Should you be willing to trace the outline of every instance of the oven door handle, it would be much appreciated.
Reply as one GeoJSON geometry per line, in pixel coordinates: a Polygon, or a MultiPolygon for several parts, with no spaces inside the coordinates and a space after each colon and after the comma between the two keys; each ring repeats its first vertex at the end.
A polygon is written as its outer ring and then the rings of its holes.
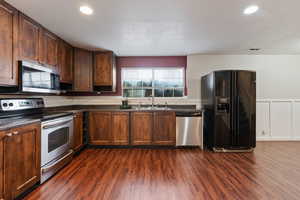
{"type": "Polygon", "coordinates": [[[61,126],[73,121],[74,120],[70,120],[66,121],[54,124],[50,125],[43,126],[43,130],[44,129],[57,128],[55,127],[60,126],[61,126]]]}
{"type": "Polygon", "coordinates": [[[52,164],[51,165],[41,169],[42,173],[45,173],[52,170],[52,169],[57,167],[56,165],[68,157],[72,154],[73,154],[73,150],[71,148],[68,153],[59,159],[57,160],[52,164]]]}

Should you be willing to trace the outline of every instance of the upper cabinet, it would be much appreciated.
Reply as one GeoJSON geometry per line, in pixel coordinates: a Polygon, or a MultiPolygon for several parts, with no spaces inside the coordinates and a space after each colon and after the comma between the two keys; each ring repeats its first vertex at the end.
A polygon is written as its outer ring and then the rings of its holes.
{"type": "Polygon", "coordinates": [[[39,44],[39,62],[43,64],[47,65],[53,68],[56,68],[58,64],[58,38],[53,34],[43,28],[40,29],[39,44]]]}
{"type": "Polygon", "coordinates": [[[18,14],[17,10],[13,8],[4,2],[0,0],[0,42],[1,46],[0,51],[0,85],[17,85],[18,82],[17,77],[17,63],[15,57],[16,56],[14,47],[17,35],[18,14]]]}
{"type": "Polygon", "coordinates": [[[21,60],[38,63],[55,70],[60,73],[60,81],[65,90],[69,92],[72,87],[74,92],[115,92],[116,88],[116,65],[114,53],[110,51],[102,52],[95,52],[74,48],[65,42],[32,19],[11,6],[4,1],[0,0],[0,72],[0,86],[18,86],[18,61],[21,60]]]}
{"type": "Polygon", "coordinates": [[[92,52],[85,50],[75,48],[74,53],[74,73],[73,90],[76,92],[92,92],[93,90],[93,56],[92,52]]]}
{"type": "Polygon", "coordinates": [[[58,64],[58,39],[56,36],[40,26],[40,25],[28,17],[20,13],[19,16],[19,31],[18,38],[19,56],[19,60],[26,60],[31,61],[38,62],[52,68],[56,69],[58,64]]]}
{"type": "Polygon", "coordinates": [[[113,53],[114,52],[95,52],[94,55],[94,86],[98,88],[103,91],[115,91],[116,87],[116,74],[115,57],[113,53]]]}
{"type": "Polygon", "coordinates": [[[19,18],[19,31],[18,38],[19,56],[19,60],[25,60],[38,62],[39,60],[39,42],[40,26],[28,17],[20,13],[19,18]]]}
{"type": "Polygon", "coordinates": [[[63,83],[67,83],[72,84],[73,82],[73,47],[61,40],[60,40],[59,44],[58,53],[58,64],[60,75],[60,81],[63,83]]]}

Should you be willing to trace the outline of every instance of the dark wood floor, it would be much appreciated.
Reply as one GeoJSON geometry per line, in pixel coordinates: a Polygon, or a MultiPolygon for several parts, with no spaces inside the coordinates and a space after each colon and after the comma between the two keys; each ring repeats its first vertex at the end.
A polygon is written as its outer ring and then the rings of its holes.
{"type": "Polygon", "coordinates": [[[254,153],[217,153],[205,152],[195,149],[187,150],[179,149],[175,150],[163,149],[88,149],[83,152],[69,165],[47,182],[28,195],[25,199],[60,200],[89,199],[140,200],[183,200],[206,199],[245,199],[249,200],[262,199],[300,199],[300,142],[259,142],[254,153]]]}

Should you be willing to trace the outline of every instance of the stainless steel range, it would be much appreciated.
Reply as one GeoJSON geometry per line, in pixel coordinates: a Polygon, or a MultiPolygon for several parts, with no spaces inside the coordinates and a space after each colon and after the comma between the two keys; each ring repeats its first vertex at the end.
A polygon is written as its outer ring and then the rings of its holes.
{"type": "Polygon", "coordinates": [[[45,182],[49,178],[71,160],[73,152],[72,148],[73,138],[73,114],[65,112],[46,112],[44,108],[44,104],[43,99],[39,98],[34,98],[32,99],[0,99],[0,118],[3,121],[10,118],[36,118],[41,119],[41,183],[45,182]]]}

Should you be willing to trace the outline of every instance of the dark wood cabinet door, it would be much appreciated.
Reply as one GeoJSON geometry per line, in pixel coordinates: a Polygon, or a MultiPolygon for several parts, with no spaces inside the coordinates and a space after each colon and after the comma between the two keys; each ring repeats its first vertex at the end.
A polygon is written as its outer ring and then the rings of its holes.
{"type": "Polygon", "coordinates": [[[16,51],[14,46],[16,42],[18,18],[18,11],[13,8],[7,4],[3,1],[0,1],[0,45],[1,43],[0,52],[0,85],[18,85],[17,70],[17,62],[15,56],[16,51]]]}
{"type": "Polygon", "coordinates": [[[94,54],[94,85],[97,86],[111,86],[113,83],[113,53],[111,52],[98,52],[94,54]]]}
{"type": "Polygon", "coordinates": [[[74,51],[74,81],[73,90],[79,92],[89,92],[93,91],[93,80],[92,82],[93,76],[92,77],[93,69],[93,57],[92,52],[76,48],[74,51]]]}
{"type": "Polygon", "coordinates": [[[152,144],[152,138],[153,118],[153,113],[151,112],[132,112],[131,117],[131,143],[134,145],[148,145],[152,144]]]}
{"type": "Polygon", "coordinates": [[[4,170],[5,172],[4,167],[4,141],[5,135],[8,133],[5,131],[0,131],[0,199],[5,199],[4,188],[4,170]]]}
{"type": "Polygon", "coordinates": [[[33,124],[10,130],[9,136],[5,137],[3,146],[4,150],[4,181],[4,192],[6,196],[6,199],[12,199],[14,198],[35,184],[40,181],[40,162],[41,140],[40,136],[41,136],[40,124],[33,124]]]}
{"type": "Polygon", "coordinates": [[[176,119],[175,112],[154,112],[154,121],[152,139],[153,144],[158,145],[175,145],[176,141],[176,119]]]}
{"type": "Polygon", "coordinates": [[[22,60],[36,61],[37,63],[39,60],[39,42],[40,26],[31,19],[28,17],[20,13],[19,16],[19,30],[18,39],[19,55],[19,59],[22,60]]]}
{"type": "Polygon", "coordinates": [[[58,63],[60,75],[60,81],[64,83],[67,83],[72,84],[73,82],[73,47],[65,42],[61,40],[59,43],[58,58],[58,63]]]}
{"type": "Polygon", "coordinates": [[[89,115],[89,139],[90,139],[89,143],[93,145],[111,145],[112,143],[112,137],[111,133],[112,127],[111,128],[112,122],[111,124],[112,117],[111,112],[90,112],[89,115]]]}
{"type": "Polygon", "coordinates": [[[56,68],[58,64],[58,39],[55,35],[44,29],[40,29],[39,46],[39,62],[49,66],[53,68],[56,68]]]}
{"type": "Polygon", "coordinates": [[[74,117],[74,129],[73,144],[74,151],[77,151],[82,147],[83,143],[83,114],[81,111],[80,113],[76,113],[74,117]]]}
{"type": "Polygon", "coordinates": [[[128,145],[129,143],[129,113],[127,112],[113,112],[112,115],[112,140],[114,145],[128,145]]]}

